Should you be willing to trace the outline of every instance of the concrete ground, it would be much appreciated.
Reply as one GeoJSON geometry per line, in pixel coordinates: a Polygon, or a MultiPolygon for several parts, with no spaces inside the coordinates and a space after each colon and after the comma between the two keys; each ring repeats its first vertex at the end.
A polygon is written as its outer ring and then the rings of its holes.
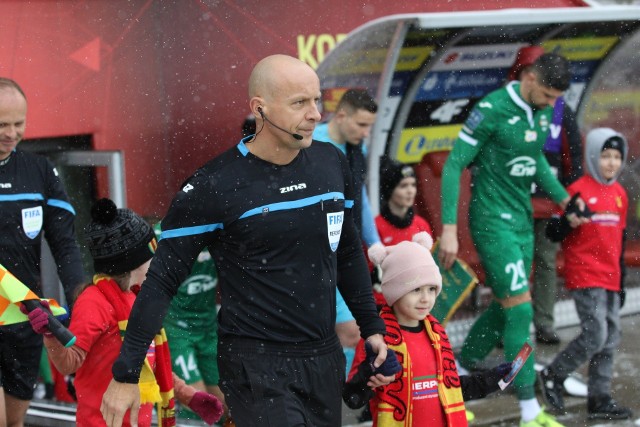
{"type": "MultiPolygon", "coordinates": [[[[599,426],[597,427],[612,426],[625,427],[640,426],[640,352],[640,315],[623,316],[622,323],[623,336],[621,346],[615,361],[614,398],[635,411],[633,420],[604,422],[587,420],[586,403],[586,398],[566,397],[565,401],[568,411],[566,415],[559,416],[558,420],[567,427],[599,426]]],[[[516,398],[507,390],[499,392],[481,400],[469,402],[466,407],[475,414],[475,421],[470,424],[474,427],[489,426],[499,426],[504,427],[519,426],[519,408],[516,398]]],[[[558,330],[563,343],[557,346],[537,345],[535,357],[538,363],[545,364],[551,361],[556,352],[569,342],[576,334],[578,329],[574,327],[558,330]]],[[[361,411],[352,411],[345,406],[343,412],[343,427],[351,427],[372,425],[369,423],[357,423],[357,417],[361,411]]],[[[495,350],[487,362],[488,366],[500,364],[503,360],[501,351],[495,350]]],[[[586,370],[583,366],[579,373],[586,377],[586,370]]]]}

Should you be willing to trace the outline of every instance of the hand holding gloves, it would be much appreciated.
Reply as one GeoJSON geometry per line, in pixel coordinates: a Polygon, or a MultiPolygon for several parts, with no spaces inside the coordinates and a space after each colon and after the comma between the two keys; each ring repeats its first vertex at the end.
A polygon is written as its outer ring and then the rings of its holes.
{"type": "Polygon", "coordinates": [[[357,409],[363,407],[370,399],[374,394],[372,390],[367,384],[370,377],[379,374],[386,376],[392,376],[401,372],[402,368],[393,350],[388,349],[385,361],[376,369],[373,364],[377,356],[369,343],[365,342],[366,359],[359,365],[356,374],[345,385],[343,391],[343,399],[346,405],[352,409],[357,409]]]}

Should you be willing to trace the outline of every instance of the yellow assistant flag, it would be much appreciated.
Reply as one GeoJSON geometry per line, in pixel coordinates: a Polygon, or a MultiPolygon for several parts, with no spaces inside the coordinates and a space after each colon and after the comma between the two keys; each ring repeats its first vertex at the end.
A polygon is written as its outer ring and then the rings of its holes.
{"type": "MultiPolygon", "coordinates": [[[[22,313],[19,307],[19,302],[27,300],[36,300],[40,299],[38,296],[12,274],[0,263],[0,326],[24,322],[28,321],[28,316],[22,313]]],[[[65,315],[67,311],[59,305],[54,299],[43,299],[49,302],[50,308],[54,316],[65,315]]]]}

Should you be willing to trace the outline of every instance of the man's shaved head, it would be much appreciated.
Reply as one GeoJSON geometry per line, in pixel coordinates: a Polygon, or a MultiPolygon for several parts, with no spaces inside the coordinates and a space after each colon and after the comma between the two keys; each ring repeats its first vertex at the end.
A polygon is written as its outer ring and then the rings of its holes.
{"type": "Polygon", "coordinates": [[[257,63],[249,77],[249,106],[256,119],[257,131],[249,147],[252,154],[276,164],[287,164],[293,160],[300,150],[311,146],[313,130],[321,118],[318,106],[320,96],[320,82],[317,74],[309,65],[291,56],[278,54],[266,57],[257,63]]]}
{"type": "Polygon", "coordinates": [[[249,98],[257,97],[270,98],[279,90],[282,82],[287,80],[289,75],[298,73],[302,70],[315,73],[310,66],[296,58],[290,56],[279,54],[266,57],[257,63],[251,74],[249,80],[249,98]]]}

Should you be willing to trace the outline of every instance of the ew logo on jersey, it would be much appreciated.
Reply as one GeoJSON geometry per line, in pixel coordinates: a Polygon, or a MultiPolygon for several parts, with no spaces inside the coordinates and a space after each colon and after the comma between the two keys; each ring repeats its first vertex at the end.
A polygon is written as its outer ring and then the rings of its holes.
{"type": "Polygon", "coordinates": [[[536,172],[536,163],[534,159],[530,157],[526,156],[520,156],[513,159],[506,164],[506,167],[509,168],[509,175],[517,177],[521,177],[534,176],[536,172]]]}
{"type": "Polygon", "coordinates": [[[336,251],[339,243],[342,227],[344,219],[344,212],[343,211],[339,212],[327,213],[327,221],[328,239],[331,250],[334,252],[336,251]]]}
{"type": "Polygon", "coordinates": [[[29,239],[34,239],[39,233],[42,227],[43,221],[43,210],[41,206],[38,207],[22,209],[22,227],[25,234],[29,239]]]}

